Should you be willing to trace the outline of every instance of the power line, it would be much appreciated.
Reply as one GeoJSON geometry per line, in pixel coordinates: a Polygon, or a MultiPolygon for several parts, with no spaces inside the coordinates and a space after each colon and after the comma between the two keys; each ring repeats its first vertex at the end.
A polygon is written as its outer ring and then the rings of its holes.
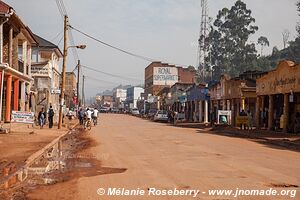
{"type": "Polygon", "coordinates": [[[55,37],[50,40],[51,41],[55,41],[63,32],[63,30],[61,30],[55,37]]]}
{"type": "MultiPolygon", "coordinates": [[[[92,36],[70,25],[69,27],[74,30],[89,38],[98,42],[104,45],[126,54],[143,60],[151,62],[160,61],[159,59],[155,59],[148,57],[144,56],[128,51],[116,46],[110,44],[94,37],[95,36],[92,36]]],[[[178,64],[170,62],[166,62],[172,65],[182,66],[185,67],[190,66],[188,65],[178,64]]],[[[161,61],[164,62],[166,61],[161,61]]]]}
{"type": "MultiPolygon", "coordinates": [[[[68,15],[67,10],[63,1],[64,0],[56,0],[56,3],[59,11],[62,17],[65,17],[63,16],[68,15]]],[[[72,54],[74,59],[74,63],[76,63],[78,59],[79,61],[79,56],[78,52],[76,48],[72,48],[72,54]]],[[[75,46],[74,38],[71,30],[69,28],[69,40],[72,46],[75,46]]]]}
{"type": "Polygon", "coordinates": [[[124,53],[141,59],[146,61],[153,62],[156,60],[154,59],[153,59],[140,55],[130,52],[126,50],[124,50],[120,48],[109,44],[94,37],[73,27],[74,26],[71,26],[69,27],[76,31],[84,35],[89,38],[94,40],[104,45],[114,49],[120,51],[124,53]]]}
{"type": "Polygon", "coordinates": [[[89,76],[84,76],[87,78],[95,81],[108,83],[113,84],[120,84],[118,83],[109,81],[103,80],[89,76]]]}
{"type": "Polygon", "coordinates": [[[90,67],[82,65],[81,66],[81,67],[97,72],[113,77],[118,78],[120,78],[124,80],[131,81],[142,81],[142,80],[134,78],[122,76],[113,74],[106,72],[90,67]]]}

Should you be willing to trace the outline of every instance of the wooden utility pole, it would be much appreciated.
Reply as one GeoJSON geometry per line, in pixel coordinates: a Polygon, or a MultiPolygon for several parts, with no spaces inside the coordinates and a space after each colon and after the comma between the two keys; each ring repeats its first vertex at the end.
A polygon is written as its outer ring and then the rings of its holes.
{"type": "Polygon", "coordinates": [[[80,95],[80,60],[78,60],[78,64],[77,67],[78,71],[77,78],[77,102],[78,108],[81,106],[80,97],[79,93],[80,95]]]}
{"type": "Polygon", "coordinates": [[[84,89],[85,77],[83,74],[83,78],[82,89],[82,105],[86,106],[85,105],[85,100],[84,89]]]}
{"type": "Polygon", "coordinates": [[[66,14],[64,17],[64,41],[63,58],[63,64],[61,78],[62,76],[61,88],[60,103],[59,116],[58,129],[61,129],[62,125],[63,113],[64,97],[65,87],[65,78],[66,70],[67,52],[67,41],[68,37],[67,33],[68,29],[68,17],[66,14]]]}

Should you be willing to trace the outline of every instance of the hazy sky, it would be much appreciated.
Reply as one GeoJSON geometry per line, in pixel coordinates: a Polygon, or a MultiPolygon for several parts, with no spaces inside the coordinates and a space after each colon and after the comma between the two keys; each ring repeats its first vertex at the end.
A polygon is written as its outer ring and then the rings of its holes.
{"type": "MultiPolygon", "coordinates": [[[[197,61],[197,44],[200,28],[200,0],[63,0],[69,16],[71,25],[106,42],[138,54],[166,62],[195,66],[197,61]]],[[[86,96],[91,96],[106,89],[110,89],[119,84],[134,84],[143,83],[144,75],[144,69],[149,62],[132,57],[97,43],[74,31],[73,33],[76,44],[87,44],[87,49],[78,51],[82,64],[91,67],[110,73],[135,78],[141,81],[131,81],[115,78],[99,73],[84,69],[84,73],[87,77],[86,88],[86,96]],[[90,78],[104,80],[103,82],[92,80],[90,78]]],[[[295,26],[299,19],[295,5],[298,0],[243,0],[252,11],[259,30],[250,40],[256,42],[259,36],[266,36],[270,42],[270,47],[265,49],[266,53],[271,51],[273,45],[282,48],[282,31],[287,28],[291,33],[291,39],[295,38],[295,26]]],[[[3,0],[14,8],[16,12],[30,28],[33,32],[57,44],[63,35],[56,36],[63,31],[63,20],[57,8],[55,0],[3,0]]],[[[209,8],[209,16],[215,18],[217,11],[225,7],[231,7],[236,0],[208,0],[209,8]]],[[[71,50],[69,51],[68,70],[73,70],[76,64],[71,50]]],[[[59,46],[62,48],[62,41],[59,46]]]]}

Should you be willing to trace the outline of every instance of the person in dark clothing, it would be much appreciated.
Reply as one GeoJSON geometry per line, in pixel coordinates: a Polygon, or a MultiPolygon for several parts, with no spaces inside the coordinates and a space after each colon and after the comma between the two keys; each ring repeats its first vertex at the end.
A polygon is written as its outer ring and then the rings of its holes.
{"type": "Polygon", "coordinates": [[[82,108],[80,108],[78,112],[78,116],[80,124],[81,125],[83,125],[84,117],[84,109],[82,108]]]}
{"type": "Polygon", "coordinates": [[[53,127],[53,123],[54,111],[52,107],[51,105],[48,111],[48,114],[49,128],[52,128],[53,127]]]}
{"type": "Polygon", "coordinates": [[[46,116],[46,112],[44,112],[44,108],[42,108],[38,115],[38,117],[40,128],[44,128],[43,127],[45,124],[46,116]]]}

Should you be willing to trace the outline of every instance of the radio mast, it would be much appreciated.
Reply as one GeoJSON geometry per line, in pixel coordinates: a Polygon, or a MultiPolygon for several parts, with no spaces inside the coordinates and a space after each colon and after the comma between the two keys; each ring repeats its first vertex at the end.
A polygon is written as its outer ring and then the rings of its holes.
{"type": "Polygon", "coordinates": [[[206,81],[208,73],[208,64],[205,59],[208,55],[208,51],[209,45],[208,40],[209,28],[208,9],[208,4],[207,0],[201,0],[201,17],[200,34],[198,42],[198,78],[199,78],[198,82],[202,83],[206,81]]]}

